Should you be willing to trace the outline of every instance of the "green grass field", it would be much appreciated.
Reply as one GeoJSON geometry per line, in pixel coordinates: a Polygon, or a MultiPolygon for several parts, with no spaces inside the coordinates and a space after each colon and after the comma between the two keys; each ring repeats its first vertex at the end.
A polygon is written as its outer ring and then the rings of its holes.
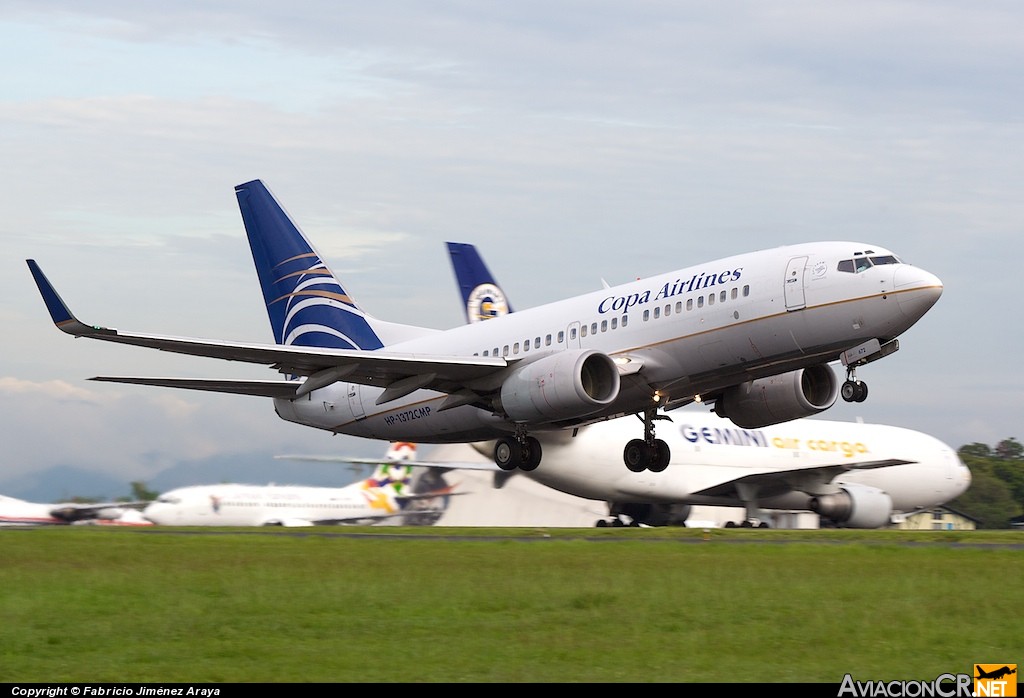
{"type": "Polygon", "coordinates": [[[1018,623],[1024,600],[1024,534],[1013,532],[800,531],[656,529],[483,529],[392,528],[242,529],[214,533],[197,529],[133,530],[58,526],[46,529],[0,531],[0,682],[821,682],[838,684],[847,672],[857,680],[931,680],[944,673],[969,673],[974,663],[1024,663],[1018,623]]]}

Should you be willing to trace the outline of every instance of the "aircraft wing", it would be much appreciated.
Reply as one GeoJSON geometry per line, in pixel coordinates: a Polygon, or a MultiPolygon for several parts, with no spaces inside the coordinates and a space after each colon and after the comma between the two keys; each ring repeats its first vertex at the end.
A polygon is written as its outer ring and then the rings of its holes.
{"type": "Polygon", "coordinates": [[[395,512],[397,513],[374,516],[359,516],[339,518],[326,518],[310,520],[301,520],[307,523],[281,523],[285,526],[301,526],[299,525],[312,526],[349,525],[373,525],[381,522],[385,520],[397,518],[405,516],[406,512],[395,512]]]}
{"type": "MultiPolygon", "coordinates": [[[[404,459],[396,463],[402,465],[449,470],[476,470],[504,472],[493,462],[453,461],[441,461],[410,459],[404,459]]],[[[379,458],[368,458],[326,455],[277,455],[273,458],[287,460],[325,462],[334,462],[365,465],[378,465],[385,461],[379,458]]],[[[426,496],[441,496],[436,494],[426,496]]]]}
{"type": "MultiPolygon", "coordinates": [[[[389,519],[427,514],[434,510],[428,509],[411,510],[403,509],[395,513],[370,516],[363,515],[359,516],[310,519],[288,518],[280,520],[280,526],[291,527],[340,525],[372,525],[389,519]]],[[[423,493],[408,495],[399,495],[394,498],[400,503],[406,502],[467,494],[469,492],[452,492],[453,486],[439,490],[423,493]]]]}
{"type": "Polygon", "coordinates": [[[809,468],[797,468],[782,470],[767,470],[722,482],[693,492],[694,495],[720,496],[736,496],[738,488],[744,485],[755,485],[760,496],[770,496],[794,490],[805,491],[812,489],[817,485],[828,483],[840,474],[853,470],[866,470],[910,464],[915,461],[901,459],[884,459],[852,463],[839,463],[809,468]]]}
{"type": "Polygon", "coordinates": [[[114,511],[122,509],[141,509],[150,502],[144,501],[137,501],[133,502],[76,503],[64,503],[54,504],[50,512],[53,517],[69,523],[99,518],[103,511],[114,511]]]}
{"type": "MultiPolygon", "coordinates": [[[[241,343],[182,337],[121,332],[116,329],[82,323],[73,315],[35,261],[30,259],[27,263],[54,324],[65,333],[75,336],[156,349],[174,353],[266,365],[283,374],[310,377],[296,394],[295,390],[286,397],[295,397],[338,380],[390,389],[396,398],[415,389],[424,388],[450,393],[464,389],[467,382],[489,375],[509,365],[508,361],[499,357],[465,356],[424,356],[392,352],[317,348],[269,344],[241,343]]],[[[196,381],[123,377],[96,377],[95,380],[261,395],[278,395],[278,387],[271,388],[268,382],[196,381]]],[[[381,399],[390,399],[387,392],[381,399]]],[[[290,384],[298,390],[299,383],[290,384]]]]}

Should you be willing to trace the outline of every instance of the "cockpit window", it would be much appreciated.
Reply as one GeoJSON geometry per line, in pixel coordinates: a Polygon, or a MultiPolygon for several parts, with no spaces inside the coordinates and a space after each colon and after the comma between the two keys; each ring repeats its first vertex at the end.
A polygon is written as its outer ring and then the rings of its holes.
{"type": "Polygon", "coordinates": [[[858,273],[870,268],[875,265],[901,264],[901,261],[895,256],[890,254],[884,255],[876,255],[868,251],[869,256],[864,256],[864,253],[858,253],[854,258],[840,261],[837,266],[837,270],[841,272],[854,273],[858,273]]]}

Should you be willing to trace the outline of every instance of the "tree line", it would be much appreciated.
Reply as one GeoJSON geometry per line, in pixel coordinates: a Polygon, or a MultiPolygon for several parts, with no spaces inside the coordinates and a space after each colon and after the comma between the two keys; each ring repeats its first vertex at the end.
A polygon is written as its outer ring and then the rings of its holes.
{"type": "Polygon", "coordinates": [[[963,495],[949,502],[947,506],[978,521],[978,528],[989,529],[1003,529],[1011,527],[1013,519],[1020,519],[1024,511],[1024,446],[1015,438],[1008,438],[991,447],[982,443],[973,443],[958,448],[958,455],[971,472],[972,480],[970,487],[963,495]]]}

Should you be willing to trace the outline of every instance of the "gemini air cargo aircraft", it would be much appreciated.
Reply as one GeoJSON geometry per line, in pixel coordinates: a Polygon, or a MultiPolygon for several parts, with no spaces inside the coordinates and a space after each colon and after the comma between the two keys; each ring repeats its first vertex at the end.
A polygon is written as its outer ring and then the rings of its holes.
{"type": "Polygon", "coordinates": [[[267,396],[282,419],[319,429],[373,439],[427,443],[465,443],[495,439],[494,462],[504,470],[533,470],[542,462],[539,435],[633,414],[642,418],[622,450],[629,471],[664,471],[672,456],[667,441],[655,437],[655,424],[666,410],[704,401],[739,427],[754,429],[825,411],[841,393],[846,400],[863,400],[868,392],[855,369],[898,350],[897,337],[916,323],[943,293],[940,279],[879,246],[858,242],[812,242],[732,256],[444,331],[386,322],[369,315],[348,292],[263,183],[259,179],[235,187],[276,344],[256,344],[123,332],[78,321],[33,260],[26,260],[54,323],[67,334],[191,355],[262,364],[283,375],[283,380],[226,380],[100,376],[92,380],[267,396]],[[841,387],[828,363],[840,360],[847,368],[841,387]]]}

